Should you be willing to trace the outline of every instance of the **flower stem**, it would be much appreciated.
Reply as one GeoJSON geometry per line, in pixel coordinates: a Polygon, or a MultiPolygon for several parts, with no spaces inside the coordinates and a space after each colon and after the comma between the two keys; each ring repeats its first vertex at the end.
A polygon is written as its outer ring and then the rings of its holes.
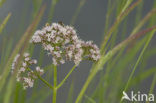
{"type": "Polygon", "coordinates": [[[50,88],[53,90],[54,90],[54,87],[51,85],[45,80],[41,77],[42,76],[37,75],[40,80],[44,83],[50,88]]]}
{"type": "Polygon", "coordinates": [[[56,103],[57,90],[57,68],[58,67],[54,66],[54,84],[53,97],[53,103],[56,103]]]}
{"type": "MultiPolygon", "coordinates": [[[[38,78],[39,79],[46,85],[53,90],[54,90],[54,87],[41,77],[38,73],[34,72],[34,73],[38,78]]],[[[32,70],[30,68],[26,68],[30,71],[32,70]]]]}
{"type": "Polygon", "coordinates": [[[51,103],[56,103],[56,100],[57,90],[56,87],[53,91],[53,102],[51,103]]]}
{"type": "Polygon", "coordinates": [[[78,65],[74,65],[67,75],[66,76],[57,87],[57,89],[61,87],[71,74],[75,69],[77,66],[78,65]]]}

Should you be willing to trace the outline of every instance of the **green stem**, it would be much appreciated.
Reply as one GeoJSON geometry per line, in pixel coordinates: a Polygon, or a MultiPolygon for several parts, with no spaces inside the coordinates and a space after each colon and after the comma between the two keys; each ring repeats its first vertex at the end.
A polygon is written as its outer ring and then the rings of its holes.
{"type": "Polygon", "coordinates": [[[53,90],[54,90],[54,87],[41,77],[42,76],[37,75],[40,80],[44,83],[50,88],[53,90]]]}
{"type": "Polygon", "coordinates": [[[88,77],[85,83],[78,96],[75,102],[76,103],[80,103],[81,100],[87,88],[91,81],[94,77],[98,71],[96,70],[98,69],[93,69],[91,73],[88,77]]]}
{"type": "MultiPolygon", "coordinates": [[[[46,85],[53,90],[54,90],[54,87],[41,77],[38,73],[34,72],[34,73],[38,78],[39,79],[46,85]]],[[[29,68],[26,68],[30,71],[33,71],[29,68]]]]}
{"type": "MultiPolygon", "coordinates": [[[[152,83],[150,89],[149,94],[153,93],[154,88],[156,84],[156,72],[155,75],[154,75],[152,83]]],[[[148,100],[146,103],[150,103],[148,100]]]]}
{"type": "Polygon", "coordinates": [[[123,13],[131,3],[133,0],[127,0],[127,1],[122,10],[123,13]]]}
{"type": "Polygon", "coordinates": [[[156,72],[153,78],[152,84],[150,88],[149,94],[153,93],[154,88],[156,84],[156,72]]]}
{"type": "Polygon", "coordinates": [[[92,103],[96,103],[93,99],[86,95],[85,96],[88,100],[89,101],[92,103]]]}
{"type": "Polygon", "coordinates": [[[54,84],[53,97],[53,103],[56,103],[57,90],[57,68],[58,67],[54,66],[54,84]]]}
{"type": "Polygon", "coordinates": [[[57,89],[61,87],[71,74],[75,69],[77,66],[75,64],[66,76],[57,87],[57,89]]]}

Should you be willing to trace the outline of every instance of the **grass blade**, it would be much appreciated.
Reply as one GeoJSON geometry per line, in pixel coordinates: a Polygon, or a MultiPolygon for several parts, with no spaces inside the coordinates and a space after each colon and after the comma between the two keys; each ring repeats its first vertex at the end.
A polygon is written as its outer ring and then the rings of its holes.
{"type": "Polygon", "coordinates": [[[80,12],[86,1],[87,0],[80,0],[80,2],[71,20],[70,24],[73,25],[74,25],[77,18],[80,12]]]}
{"type": "Polygon", "coordinates": [[[48,22],[52,22],[53,14],[54,16],[55,7],[59,0],[51,0],[52,3],[51,6],[48,19],[48,22]]]}
{"type": "Polygon", "coordinates": [[[132,2],[134,0],[127,0],[127,1],[121,12],[122,13],[125,11],[132,2]]]}
{"type": "Polygon", "coordinates": [[[139,0],[137,1],[128,8],[117,17],[114,23],[107,33],[106,34],[102,43],[101,48],[101,52],[104,53],[105,53],[106,50],[104,50],[108,41],[109,40],[111,36],[114,31],[114,29],[115,31],[117,27],[126,16],[139,4],[141,4],[139,3],[143,0],[139,0]]]}
{"type": "MultiPolygon", "coordinates": [[[[6,81],[6,79],[8,76],[10,72],[10,68],[12,67],[10,67],[14,58],[14,57],[20,50],[22,48],[21,52],[22,56],[27,46],[28,44],[29,46],[29,39],[31,38],[31,34],[32,35],[40,20],[43,14],[45,9],[45,4],[41,9],[37,16],[36,17],[36,18],[33,23],[29,26],[27,30],[19,42],[16,46],[13,52],[6,65],[4,68],[3,74],[1,79],[0,90],[1,91],[6,81]]],[[[9,103],[12,91],[14,87],[14,85],[13,85],[15,81],[15,77],[16,73],[15,74],[11,76],[10,81],[9,79],[6,91],[8,92],[5,93],[4,102],[5,103],[9,103]]]]}
{"type": "Polygon", "coordinates": [[[11,13],[9,13],[0,26],[0,34],[1,34],[3,30],[11,16],[11,13]]]}
{"type": "Polygon", "coordinates": [[[4,4],[6,0],[0,0],[0,7],[4,4]]]}
{"type": "Polygon", "coordinates": [[[131,35],[132,33],[132,35],[139,31],[142,26],[156,13],[156,8],[155,8],[151,10],[140,22],[137,26],[138,27],[134,27],[136,28],[132,31],[131,35]]]}
{"type": "Polygon", "coordinates": [[[74,87],[74,79],[70,85],[70,88],[68,93],[68,97],[66,101],[66,103],[73,103],[73,99],[74,87]]]}
{"type": "Polygon", "coordinates": [[[103,67],[105,63],[115,55],[118,50],[119,52],[119,50],[127,45],[128,45],[128,43],[132,42],[132,41],[137,39],[149,32],[153,30],[154,29],[156,29],[156,26],[153,26],[153,27],[146,29],[140,32],[130,36],[125,40],[119,44],[111,50],[105,55],[102,55],[99,61],[95,64],[91,70],[91,71],[85,83],[78,96],[75,103],[79,103],[81,100],[88,86],[92,80],[99,70],[104,69],[101,67],[103,67]]]}
{"type": "Polygon", "coordinates": [[[127,90],[133,76],[135,71],[136,71],[136,69],[143,55],[151,40],[155,32],[155,29],[150,35],[142,51],[141,50],[141,54],[140,54],[138,59],[131,73],[127,83],[124,89],[125,92],[127,90]]]}
{"type": "Polygon", "coordinates": [[[85,98],[89,99],[87,100],[91,102],[89,103],[96,103],[93,99],[86,95],[85,94],[85,98]]]}

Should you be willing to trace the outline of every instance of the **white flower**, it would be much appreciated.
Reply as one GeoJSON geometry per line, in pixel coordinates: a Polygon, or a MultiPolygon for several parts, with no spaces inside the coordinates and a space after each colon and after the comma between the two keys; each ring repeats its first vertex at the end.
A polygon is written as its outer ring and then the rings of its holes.
{"type": "Polygon", "coordinates": [[[29,57],[26,57],[25,60],[26,61],[28,62],[30,59],[29,57]]]}
{"type": "Polygon", "coordinates": [[[44,48],[45,50],[52,51],[54,50],[54,46],[53,48],[50,44],[46,45],[45,43],[44,48]]]}
{"type": "Polygon", "coordinates": [[[23,67],[26,67],[27,65],[24,61],[22,64],[23,67]]]}
{"type": "Polygon", "coordinates": [[[41,41],[41,39],[39,35],[34,36],[32,37],[32,41],[36,43],[40,43],[41,41]]]}
{"type": "Polygon", "coordinates": [[[24,57],[28,57],[29,55],[29,53],[24,53],[24,57]]]}
{"type": "Polygon", "coordinates": [[[23,78],[25,83],[27,83],[27,85],[25,86],[27,89],[28,85],[29,87],[33,87],[34,81],[30,79],[32,78],[27,78],[25,77],[23,78]]]}
{"type": "Polygon", "coordinates": [[[68,54],[66,54],[70,57],[68,58],[72,58],[73,52],[72,51],[68,51],[68,54]]]}
{"type": "Polygon", "coordinates": [[[37,68],[36,66],[36,70],[41,76],[44,72],[44,70],[42,69],[40,69],[39,65],[37,68]]]}
{"type": "Polygon", "coordinates": [[[25,70],[24,66],[23,68],[22,66],[19,70],[20,72],[24,72],[25,70]]]}
{"type": "Polygon", "coordinates": [[[17,54],[14,59],[12,65],[12,69],[11,67],[12,71],[11,70],[12,74],[14,70],[17,63],[18,58],[19,60],[20,54],[17,54]]]}
{"type": "Polygon", "coordinates": [[[34,64],[37,64],[37,60],[35,58],[33,61],[34,64]]]}
{"type": "Polygon", "coordinates": [[[65,62],[62,58],[60,61],[61,64],[64,64],[65,62]]]}
{"type": "MultiPolygon", "coordinates": [[[[51,26],[47,25],[41,30],[35,32],[34,36],[39,36],[41,41],[40,44],[42,44],[43,48],[48,51],[49,54],[50,52],[53,57],[53,64],[56,65],[62,64],[66,61],[64,60],[72,60],[76,63],[74,64],[79,64],[83,58],[84,56],[89,57],[89,60],[97,61],[99,58],[100,53],[98,47],[91,41],[89,41],[85,42],[78,38],[76,31],[72,26],[65,25],[62,23],[52,23],[52,25],[51,26]]],[[[36,39],[35,40],[32,36],[32,42],[35,44],[37,44],[36,39]]]]}
{"type": "MultiPolygon", "coordinates": [[[[37,60],[36,59],[32,59],[30,58],[30,54],[28,53],[24,53],[23,58],[22,64],[17,72],[16,79],[17,81],[22,83],[23,84],[23,88],[25,89],[29,87],[33,87],[34,80],[38,78],[37,77],[33,70],[30,69],[30,67],[32,64],[36,64],[37,62],[37,60]]],[[[15,58],[12,64],[12,71],[13,73],[13,68],[14,70],[16,63],[17,65],[17,61],[20,56],[19,53],[15,58]]],[[[45,72],[44,71],[43,69],[40,69],[40,67],[36,67],[36,71],[41,75],[45,72]]]]}
{"type": "Polygon", "coordinates": [[[36,71],[40,71],[40,67],[38,65],[36,68],[36,71]]]}
{"type": "Polygon", "coordinates": [[[57,58],[62,56],[61,55],[59,52],[55,51],[54,53],[57,58]]]}
{"type": "Polygon", "coordinates": [[[76,48],[80,48],[81,46],[81,44],[76,44],[76,48]]]}
{"type": "Polygon", "coordinates": [[[33,64],[37,64],[37,60],[35,59],[33,59],[28,63],[33,64]]]}
{"type": "Polygon", "coordinates": [[[51,59],[53,60],[53,64],[56,65],[58,64],[55,58],[51,59]]]}
{"type": "Polygon", "coordinates": [[[52,28],[51,26],[47,26],[43,29],[47,32],[51,32],[52,28]]]}

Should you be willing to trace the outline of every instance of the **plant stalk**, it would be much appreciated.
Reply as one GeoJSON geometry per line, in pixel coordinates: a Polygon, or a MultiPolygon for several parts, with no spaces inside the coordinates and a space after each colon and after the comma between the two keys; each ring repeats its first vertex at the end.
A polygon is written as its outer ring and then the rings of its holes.
{"type": "Polygon", "coordinates": [[[57,89],[61,87],[71,74],[75,69],[77,66],[78,65],[74,65],[67,75],[66,76],[57,87],[57,89]]]}
{"type": "Polygon", "coordinates": [[[57,90],[57,68],[58,67],[54,66],[54,84],[53,97],[53,102],[51,103],[56,103],[57,90]]]}
{"type": "Polygon", "coordinates": [[[77,98],[75,102],[76,103],[80,103],[83,96],[87,88],[94,77],[98,71],[97,69],[93,69],[89,76],[88,77],[84,85],[77,98]]]}
{"type": "MultiPolygon", "coordinates": [[[[51,85],[45,80],[36,72],[34,73],[38,78],[39,79],[46,85],[51,89],[54,90],[54,87],[51,85]]],[[[32,69],[28,68],[27,69],[31,72],[31,70],[32,69]]]]}
{"type": "Polygon", "coordinates": [[[46,85],[51,89],[54,90],[54,87],[51,85],[39,75],[37,73],[38,78],[46,85]]]}

